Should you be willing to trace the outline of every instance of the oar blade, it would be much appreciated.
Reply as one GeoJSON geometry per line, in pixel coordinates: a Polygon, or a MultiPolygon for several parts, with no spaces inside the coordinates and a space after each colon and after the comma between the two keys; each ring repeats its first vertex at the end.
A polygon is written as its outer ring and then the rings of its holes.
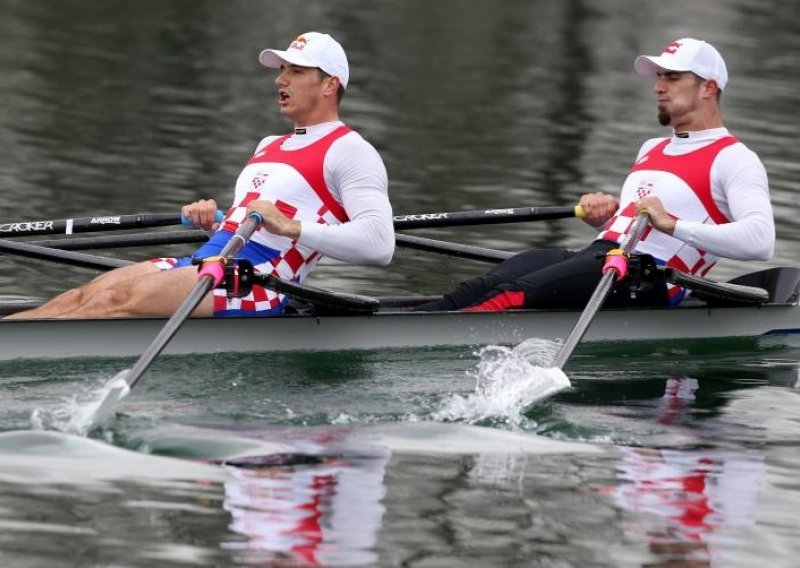
{"type": "Polygon", "coordinates": [[[130,369],[125,369],[113,377],[104,387],[102,398],[99,403],[94,409],[90,427],[90,431],[101,427],[107,423],[115,413],[120,401],[127,396],[130,391],[130,387],[128,380],[130,369]]]}
{"type": "Polygon", "coordinates": [[[222,249],[215,263],[201,268],[195,284],[156,337],[144,351],[132,368],[121,371],[107,383],[105,395],[94,410],[91,430],[100,427],[115,411],[118,404],[130,391],[186,320],[188,319],[206,295],[224,276],[224,268],[220,268],[220,259],[230,259],[236,256],[264,220],[257,212],[252,212],[222,249]]]}

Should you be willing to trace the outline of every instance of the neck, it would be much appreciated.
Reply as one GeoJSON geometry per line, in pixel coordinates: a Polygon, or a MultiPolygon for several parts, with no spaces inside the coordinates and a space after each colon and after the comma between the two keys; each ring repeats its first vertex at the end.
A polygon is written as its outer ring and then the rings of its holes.
{"type": "Polygon", "coordinates": [[[334,108],[334,109],[321,110],[308,116],[296,119],[294,123],[294,128],[308,128],[320,124],[339,120],[338,109],[334,108]]]}
{"type": "Polygon", "coordinates": [[[719,109],[715,108],[704,112],[692,113],[679,117],[670,124],[675,132],[690,132],[720,128],[724,126],[723,118],[719,109]]]}

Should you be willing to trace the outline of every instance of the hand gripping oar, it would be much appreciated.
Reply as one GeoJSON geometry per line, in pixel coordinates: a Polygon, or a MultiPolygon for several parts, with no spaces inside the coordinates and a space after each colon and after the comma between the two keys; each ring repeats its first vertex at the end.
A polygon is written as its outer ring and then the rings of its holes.
{"type": "MultiPolygon", "coordinates": [[[[147,228],[182,224],[187,225],[192,225],[191,219],[179,213],[140,213],[138,214],[112,215],[65,219],[11,222],[0,223],[0,236],[6,237],[15,236],[27,236],[57,234],[65,234],[70,235],[76,233],[147,228]]],[[[221,222],[224,218],[224,213],[218,210],[215,214],[215,222],[221,222]]]]}
{"type": "Polygon", "coordinates": [[[639,213],[635,220],[631,229],[618,249],[614,249],[608,253],[603,268],[603,276],[575,326],[553,361],[552,366],[561,370],[584,335],[594,317],[602,306],[616,281],[624,278],[627,273],[629,255],[635,248],[648,226],[649,218],[646,213],[639,213]]]}
{"type": "Polygon", "coordinates": [[[107,393],[94,412],[91,429],[98,427],[113,413],[119,401],[127,395],[132,388],[207,294],[224,279],[226,262],[238,254],[263,220],[257,213],[251,213],[223,248],[219,256],[212,259],[206,259],[199,272],[197,281],[189,293],[152,342],[142,354],[132,368],[121,371],[107,385],[107,393]]]}
{"type": "Polygon", "coordinates": [[[524,207],[451,212],[443,212],[401,215],[393,218],[395,230],[425,228],[448,227],[532,221],[578,217],[582,218],[586,215],[580,205],[568,206],[524,207]]]}

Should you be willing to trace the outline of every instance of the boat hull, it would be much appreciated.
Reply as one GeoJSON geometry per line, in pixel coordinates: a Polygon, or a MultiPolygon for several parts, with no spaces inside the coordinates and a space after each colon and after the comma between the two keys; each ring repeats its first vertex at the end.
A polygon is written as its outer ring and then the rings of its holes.
{"type": "MultiPolygon", "coordinates": [[[[516,344],[528,338],[562,339],[568,335],[580,315],[579,311],[512,311],[506,312],[435,313],[431,312],[383,312],[373,315],[345,316],[286,316],[271,318],[224,319],[200,318],[188,320],[164,350],[165,354],[260,353],[276,352],[357,350],[454,346],[474,347],[490,344],[516,344]]],[[[800,335],[800,307],[793,304],[716,308],[700,306],[668,309],[603,310],[598,313],[584,337],[583,342],[614,341],[643,341],[783,335],[800,335]]],[[[150,343],[167,320],[152,319],[63,320],[0,320],[0,360],[138,356],[150,343]]]]}

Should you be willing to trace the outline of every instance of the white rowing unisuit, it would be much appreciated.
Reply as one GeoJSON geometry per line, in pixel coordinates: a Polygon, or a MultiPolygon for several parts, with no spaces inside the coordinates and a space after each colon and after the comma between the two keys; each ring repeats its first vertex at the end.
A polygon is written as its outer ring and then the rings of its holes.
{"type": "MultiPolygon", "coordinates": [[[[324,181],[333,197],[342,206],[350,221],[342,224],[327,224],[305,221],[301,221],[301,232],[298,243],[331,258],[355,264],[387,265],[392,258],[395,242],[391,207],[388,197],[388,181],[386,169],[380,156],[371,144],[356,132],[352,131],[333,142],[326,154],[323,165],[324,181]]],[[[280,145],[283,151],[294,151],[306,147],[344,125],[339,120],[307,127],[304,134],[293,133],[280,145]]],[[[245,167],[237,181],[237,203],[240,191],[249,191],[258,169],[245,167]]],[[[280,136],[268,136],[259,143],[255,155],[280,136]]]]}
{"type": "MultiPolygon", "coordinates": [[[[710,169],[710,182],[711,196],[715,205],[729,222],[717,224],[712,221],[694,221],[678,218],[673,236],[677,239],[714,256],[740,260],[767,260],[773,255],[775,243],[775,229],[766,171],[758,156],[740,141],[720,150],[712,162],[710,169]]],[[[726,128],[718,128],[701,131],[691,132],[685,137],[672,136],[662,151],[667,156],[683,156],[710,145],[730,135],[726,128]]],[[[631,174],[623,187],[622,208],[626,205],[626,188],[628,200],[637,198],[636,191],[642,180],[631,174]]],[[[637,165],[652,150],[666,139],[658,138],[646,141],[642,146],[637,157],[637,165]]]]}

